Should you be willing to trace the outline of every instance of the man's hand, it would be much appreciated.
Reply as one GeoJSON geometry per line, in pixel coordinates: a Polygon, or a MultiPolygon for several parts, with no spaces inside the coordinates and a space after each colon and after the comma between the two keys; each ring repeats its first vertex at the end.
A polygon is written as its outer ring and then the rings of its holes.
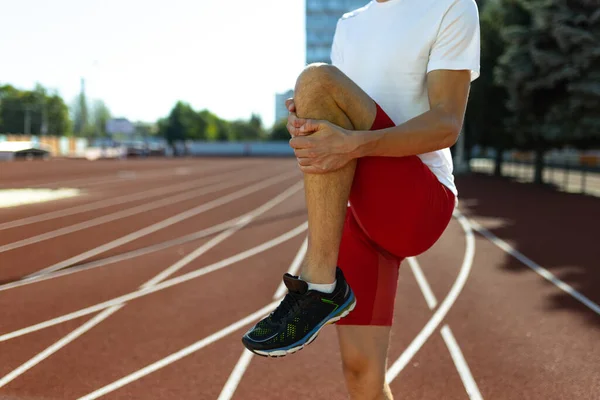
{"type": "Polygon", "coordinates": [[[290,140],[290,145],[294,150],[296,156],[301,170],[306,173],[314,173],[314,174],[331,172],[340,169],[353,159],[353,153],[354,147],[351,139],[350,132],[327,121],[313,120],[305,120],[305,123],[297,130],[301,133],[290,140]],[[306,134],[310,136],[301,136],[306,134]]]}
{"type": "Polygon", "coordinates": [[[291,98],[286,100],[285,104],[289,112],[288,119],[287,127],[288,131],[292,137],[303,135],[307,135],[312,132],[308,132],[302,133],[300,132],[299,128],[306,123],[306,120],[297,117],[295,104],[293,98],[291,98]]]}
{"type": "Polygon", "coordinates": [[[354,149],[351,138],[350,132],[327,121],[297,118],[295,106],[293,99],[288,99],[285,104],[289,112],[287,128],[292,137],[289,144],[294,150],[300,169],[305,173],[311,173],[315,174],[331,172],[341,168],[353,159],[352,153],[354,149]]]}

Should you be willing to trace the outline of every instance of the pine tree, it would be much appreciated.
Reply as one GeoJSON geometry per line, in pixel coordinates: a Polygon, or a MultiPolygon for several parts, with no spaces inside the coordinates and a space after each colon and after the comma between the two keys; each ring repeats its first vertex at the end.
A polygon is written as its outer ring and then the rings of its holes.
{"type": "Polygon", "coordinates": [[[499,61],[495,76],[497,83],[505,87],[508,94],[507,106],[512,115],[505,119],[507,128],[514,132],[516,143],[523,148],[536,150],[536,165],[535,182],[542,183],[543,155],[546,150],[568,144],[583,146],[600,142],[600,0],[504,0],[505,8],[527,15],[523,22],[508,26],[502,31],[506,49],[499,61]]]}

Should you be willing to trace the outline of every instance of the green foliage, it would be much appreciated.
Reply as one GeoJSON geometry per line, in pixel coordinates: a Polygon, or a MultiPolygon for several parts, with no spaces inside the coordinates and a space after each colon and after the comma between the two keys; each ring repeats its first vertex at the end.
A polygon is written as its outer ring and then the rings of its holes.
{"type": "Polygon", "coordinates": [[[542,150],[567,144],[591,145],[600,143],[600,10],[598,1],[582,0],[504,0],[503,5],[510,12],[523,14],[527,17],[507,25],[502,31],[502,37],[506,47],[496,69],[496,82],[506,88],[508,95],[507,107],[511,115],[505,119],[507,128],[520,133],[514,137],[521,148],[542,150]]]}
{"type": "Polygon", "coordinates": [[[68,109],[62,98],[57,93],[51,92],[38,84],[33,91],[20,90],[10,85],[0,86],[0,133],[27,133],[37,135],[68,135],[71,131],[71,124],[68,109]]]}
{"type": "Polygon", "coordinates": [[[501,32],[505,18],[504,8],[498,0],[488,0],[481,9],[480,17],[481,45],[480,76],[472,85],[465,121],[465,128],[468,147],[477,144],[486,147],[493,147],[499,149],[509,148],[512,144],[511,135],[504,127],[504,119],[509,115],[506,107],[507,93],[504,87],[495,83],[493,70],[504,50],[505,46],[501,36],[501,32]]]}
{"type": "Polygon", "coordinates": [[[252,114],[251,119],[248,121],[241,120],[233,121],[230,125],[229,136],[229,140],[246,141],[253,141],[262,139],[264,135],[264,131],[262,125],[262,120],[258,115],[252,114]]]}
{"type": "Polygon", "coordinates": [[[264,131],[260,117],[253,114],[249,121],[239,120],[231,122],[224,120],[207,110],[197,112],[189,105],[182,102],[178,102],[171,111],[168,117],[158,121],[158,129],[159,135],[165,137],[170,144],[180,141],[187,140],[228,141],[250,141],[261,140],[264,136],[264,131]]]}
{"type": "Polygon", "coordinates": [[[73,118],[74,124],[74,132],[76,135],[81,137],[94,136],[94,128],[93,123],[90,123],[90,119],[88,113],[88,104],[87,99],[83,90],[76,98],[73,102],[72,107],[73,118]]]}
{"type": "Polygon", "coordinates": [[[271,130],[269,137],[269,140],[284,141],[289,141],[291,137],[287,129],[287,120],[285,119],[276,123],[271,130]]]}
{"type": "Polygon", "coordinates": [[[104,137],[108,136],[106,130],[106,126],[107,122],[111,119],[111,115],[110,111],[106,105],[102,100],[96,100],[91,108],[91,113],[90,118],[91,130],[89,127],[87,131],[91,131],[94,137],[104,137]]]}
{"type": "Polygon", "coordinates": [[[166,120],[165,138],[169,144],[173,145],[175,142],[185,140],[190,128],[190,123],[189,114],[191,107],[184,103],[178,101],[172,110],[166,120]]]}

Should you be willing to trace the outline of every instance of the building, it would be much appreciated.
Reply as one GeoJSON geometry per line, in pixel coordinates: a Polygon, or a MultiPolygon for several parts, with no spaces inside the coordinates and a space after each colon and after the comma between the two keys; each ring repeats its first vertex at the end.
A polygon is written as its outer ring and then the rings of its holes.
{"type": "Polygon", "coordinates": [[[285,105],[285,100],[289,98],[293,97],[293,90],[289,90],[282,93],[277,93],[275,97],[275,121],[276,123],[283,119],[286,119],[288,115],[288,111],[285,105]]]}
{"type": "MultiPolygon", "coordinates": [[[[330,55],[333,38],[337,23],[340,17],[347,12],[357,9],[367,4],[369,0],[306,0],[306,63],[322,62],[331,63],[330,55]]],[[[275,123],[287,117],[288,112],[285,106],[285,100],[293,96],[293,90],[276,94],[275,117],[275,123]]]]}
{"type": "Polygon", "coordinates": [[[134,134],[136,129],[135,130],[135,125],[125,118],[114,118],[107,121],[105,126],[106,132],[110,135],[121,135],[130,136],[134,134]]]}
{"type": "Polygon", "coordinates": [[[306,0],[306,63],[322,62],[331,63],[330,55],[333,38],[338,19],[345,13],[359,8],[367,4],[369,0],[306,0]]]}

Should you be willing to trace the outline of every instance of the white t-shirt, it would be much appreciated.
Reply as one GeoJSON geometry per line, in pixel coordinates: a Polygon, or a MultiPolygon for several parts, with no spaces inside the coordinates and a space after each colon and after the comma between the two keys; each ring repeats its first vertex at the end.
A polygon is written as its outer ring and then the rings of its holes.
{"type": "MultiPolygon", "coordinates": [[[[479,76],[480,48],[479,16],[475,0],[391,0],[381,3],[373,0],[364,7],[344,15],[338,22],[333,43],[331,57],[333,63],[375,100],[397,125],[401,124],[429,110],[426,76],[428,72],[439,69],[460,70],[470,70],[472,81],[479,76]]],[[[453,166],[450,149],[446,149],[419,155],[422,160],[442,183],[457,194],[453,174],[453,166]]]]}

